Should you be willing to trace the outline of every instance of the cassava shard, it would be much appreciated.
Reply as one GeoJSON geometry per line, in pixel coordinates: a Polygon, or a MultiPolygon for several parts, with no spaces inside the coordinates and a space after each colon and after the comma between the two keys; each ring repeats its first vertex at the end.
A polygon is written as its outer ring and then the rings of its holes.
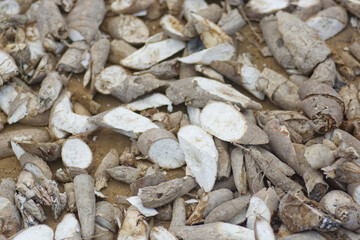
{"type": "Polygon", "coordinates": [[[49,240],[114,240],[291,240],[360,239],[360,20],[360,0],[95,0],[3,0],[0,6],[0,239],[49,240]]]}

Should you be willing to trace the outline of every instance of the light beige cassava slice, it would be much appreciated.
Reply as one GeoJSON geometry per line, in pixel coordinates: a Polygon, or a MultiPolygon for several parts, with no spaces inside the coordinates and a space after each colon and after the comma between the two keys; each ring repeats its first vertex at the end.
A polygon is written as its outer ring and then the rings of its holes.
{"type": "Polygon", "coordinates": [[[62,147],[61,153],[62,159],[62,161],[65,167],[74,167],[86,170],[90,170],[93,166],[93,158],[91,149],[89,147],[83,140],[74,138],[76,139],[70,139],[66,140],[62,147]]]}

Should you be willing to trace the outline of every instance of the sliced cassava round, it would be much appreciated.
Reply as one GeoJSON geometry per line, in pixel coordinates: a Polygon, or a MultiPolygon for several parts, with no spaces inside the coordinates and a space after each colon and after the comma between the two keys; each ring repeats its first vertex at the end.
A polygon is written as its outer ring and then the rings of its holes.
{"type": "Polygon", "coordinates": [[[97,115],[91,118],[90,121],[100,126],[111,129],[115,131],[130,137],[135,138],[142,133],[147,130],[153,128],[158,128],[158,126],[149,120],[149,119],[131,111],[123,107],[118,107],[97,115]]]}
{"type": "Polygon", "coordinates": [[[231,86],[220,82],[215,80],[210,79],[201,77],[193,77],[179,80],[174,83],[166,90],[166,94],[169,99],[176,105],[185,102],[185,104],[194,107],[203,107],[207,104],[209,100],[229,102],[234,103],[242,109],[261,109],[261,105],[241,93],[231,86]]]}
{"type": "Polygon", "coordinates": [[[61,151],[62,161],[65,167],[74,167],[87,170],[90,171],[93,166],[93,158],[91,149],[89,147],[83,140],[74,138],[76,139],[70,139],[66,140],[63,146],[61,151]]]}
{"type": "Polygon", "coordinates": [[[147,27],[143,21],[139,18],[135,16],[131,15],[120,15],[109,20],[107,24],[107,29],[111,37],[117,39],[121,39],[131,44],[141,44],[145,42],[149,36],[149,31],[147,27]]]}
{"type": "Polygon", "coordinates": [[[244,115],[238,111],[235,107],[227,103],[214,101],[210,101],[203,109],[200,114],[200,124],[203,129],[209,133],[224,141],[238,143],[238,144],[253,145],[267,144],[269,140],[265,132],[253,123],[247,121],[244,115]]]}
{"type": "Polygon", "coordinates": [[[185,162],[185,158],[179,143],[174,135],[170,132],[164,129],[154,128],[155,129],[150,129],[141,134],[138,140],[137,145],[142,154],[149,157],[151,161],[157,164],[161,167],[169,169],[173,169],[181,167],[185,162]]]}
{"type": "Polygon", "coordinates": [[[197,183],[207,192],[211,191],[214,185],[216,178],[217,173],[217,169],[218,153],[214,142],[212,136],[207,133],[201,128],[197,126],[193,125],[188,125],[181,127],[178,133],[178,137],[180,144],[180,146],[185,156],[185,161],[187,166],[195,177],[197,183]]]}
{"type": "Polygon", "coordinates": [[[139,70],[143,70],[151,67],[161,61],[166,59],[185,48],[185,43],[179,40],[171,39],[167,39],[165,40],[147,44],[124,59],[120,61],[121,65],[134,69],[139,70]]]}
{"type": "Polygon", "coordinates": [[[114,65],[107,67],[100,72],[101,73],[97,75],[95,79],[95,89],[99,92],[103,94],[109,94],[111,93],[111,89],[122,83],[129,74],[124,68],[118,65],[114,65]]]}

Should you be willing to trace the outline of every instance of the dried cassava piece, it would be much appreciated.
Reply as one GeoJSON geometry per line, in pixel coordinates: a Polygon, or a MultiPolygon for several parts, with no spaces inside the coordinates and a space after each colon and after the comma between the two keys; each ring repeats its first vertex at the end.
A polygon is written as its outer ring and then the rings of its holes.
{"type": "Polygon", "coordinates": [[[343,7],[339,6],[333,6],[335,7],[331,7],[319,12],[315,15],[308,19],[306,22],[309,26],[315,29],[319,35],[323,40],[326,40],[334,36],[340,32],[346,27],[348,20],[347,12],[346,11],[343,7]]]}
{"type": "MultiPolygon", "coordinates": [[[[306,160],[306,152],[305,148],[300,149],[300,145],[297,152],[295,146],[291,143],[290,133],[285,125],[281,125],[278,119],[273,119],[267,123],[265,127],[265,131],[269,137],[269,145],[274,153],[284,162],[294,169],[298,175],[302,176],[305,182],[307,189],[309,197],[316,200],[320,200],[322,196],[327,192],[328,186],[322,178],[318,172],[314,171],[312,167],[306,160]],[[288,149],[285,151],[282,149],[288,149]]],[[[314,154],[315,156],[318,154],[314,154]]]]}
{"type": "Polygon", "coordinates": [[[118,107],[113,109],[112,109],[90,118],[90,122],[91,122],[103,127],[108,128],[125,135],[133,138],[137,138],[137,136],[149,129],[154,128],[158,128],[158,126],[150,121],[149,119],[133,112],[123,107],[118,107]]]}
{"type": "Polygon", "coordinates": [[[76,201],[77,208],[81,227],[81,234],[82,238],[87,239],[92,239],[94,235],[95,229],[95,217],[96,209],[95,204],[94,181],[90,175],[81,174],[74,178],[74,186],[76,201]]]}
{"type": "Polygon", "coordinates": [[[183,183],[183,179],[177,178],[179,179],[176,179],[161,183],[159,185],[146,187],[139,189],[138,196],[140,197],[143,204],[146,207],[154,208],[159,207],[171,202],[172,201],[176,198],[178,197],[179,191],[181,188],[183,183]]]}
{"type": "Polygon", "coordinates": [[[166,181],[166,175],[162,172],[160,170],[158,166],[153,172],[147,172],[145,176],[136,180],[136,181],[131,184],[130,185],[130,189],[133,194],[133,195],[137,195],[139,189],[142,188],[149,186],[154,186],[166,181]]]}
{"type": "Polygon", "coordinates": [[[197,183],[207,192],[211,191],[214,185],[216,179],[217,169],[218,153],[215,145],[211,135],[207,134],[204,130],[197,126],[192,125],[188,125],[180,128],[178,135],[180,146],[185,156],[185,161],[187,165],[190,169],[192,173],[195,177],[197,183]]]}
{"type": "Polygon", "coordinates": [[[360,206],[356,203],[354,201],[351,196],[344,192],[339,190],[332,190],[325,195],[321,200],[320,203],[326,210],[332,214],[337,218],[342,221],[342,227],[352,231],[357,231],[360,227],[360,206]]]}
{"type": "Polygon", "coordinates": [[[118,224],[123,220],[123,216],[121,210],[117,207],[110,203],[106,201],[101,201],[96,203],[96,216],[95,220],[97,224],[105,228],[109,231],[116,233],[118,229],[118,224]]]}
{"type": "Polygon", "coordinates": [[[113,64],[119,64],[120,60],[125,58],[130,55],[137,50],[137,49],[129,44],[122,40],[113,39],[111,42],[110,46],[110,50],[108,58],[108,61],[113,64]]]}
{"type": "Polygon", "coordinates": [[[217,178],[220,179],[227,178],[230,176],[231,168],[231,163],[229,154],[228,149],[228,144],[224,141],[221,140],[217,138],[214,138],[214,142],[216,146],[218,153],[218,159],[217,178]]]}
{"type": "Polygon", "coordinates": [[[11,239],[16,240],[50,240],[54,238],[54,233],[52,229],[48,226],[44,224],[40,224],[40,225],[33,226],[25,229],[19,232],[13,236],[12,237],[11,239]]]}
{"type": "Polygon", "coordinates": [[[288,49],[284,44],[278,28],[277,18],[273,15],[266,17],[264,17],[260,22],[260,28],[261,28],[264,39],[270,51],[275,59],[283,68],[287,69],[291,69],[295,68],[295,66],[292,54],[290,53],[288,49]]]}
{"type": "Polygon", "coordinates": [[[76,205],[76,201],[74,189],[74,184],[75,183],[72,182],[64,184],[64,191],[66,192],[67,196],[67,210],[70,212],[75,212],[77,209],[76,205]]]}
{"type": "Polygon", "coordinates": [[[220,20],[219,19],[218,25],[223,31],[229,35],[232,35],[237,32],[243,27],[247,24],[237,9],[233,9],[226,14],[223,14],[223,15],[220,20]]]}
{"type": "Polygon", "coordinates": [[[91,171],[93,167],[93,159],[92,152],[88,145],[82,140],[80,139],[75,138],[73,139],[69,139],[65,141],[62,147],[61,153],[62,161],[65,167],[69,168],[74,167],[81,169],[88,170],[86,171],[91,171]]]}
{"type": "Polygon", "coordinates": [[[134,197],[126,198],[126,201],[137,208],[141,213],[142,214],[146,217],[157,216],[159,213],[156,209],[152,208],[148,208],[143,206],[141,199],[139,196],[132,196],[134,197]]]}
{"type": "Polygon", "coordinates": [[[63,73],[67,72],[72,73],[82,73],[87,69],[89,61],[90,55],[88,51],[89,45],[85,42],[87,41],[75,41],[77,42],[73,42],[62,56],[58,63],[57,62],[56,68],[59,72],[63,73]]]}
{"type": "Polygon", "coordinates": [[[67,213],[63,218],[61,222],[57,225],[55,233],[55,240],[70,239],[77,240],[81,240],[80,225],[74,214],[70,213],[67,213]]]}
{"type": "Polygon", "coordinates": [[[119,165],[119,155],[116,149],[112,148],[106,155],[102,160],[100,164],[96,170],[94,177],[95,179],[95,189],[100,192],[102,188],[107,187],[107,182],[110,176],[109,175],[106,170],[117,166],[119,165]]]}
{"type": "Polygon", "coordinates": [[[237,189],[240,194],[246,194],[247,192],[247,181],[245,167],[244,159],[244,155],[241,149],[237,148],[235,148],[231,153],[231,167],[233,172],[234,180],[237,189]]]}
{"type": "MultiPolygon", "coordinates": [[[[250,147],[249,153],[264,173],[264,174],[271,182],[274,186],[280,188],[285,192],[291,190],[295,192],[300,191],[302,187],[300,185],[286,176],[290,176],[294,173],[289,172],[289,173],[283,171],[288,167],[285,163],[285,166],[280,166],[282,162],[277,159],[273,154],[260,147],[250,147]],[[274,167],[271,166],[274,164],[274,167]],[[275,167],[277,165],[279,167],[275,167]]],[[[290,169],[286,171],[293,171],[290,167],[290,169]]]]}
{"type": "Polygon", "coordinates": [[[116,167],[109,168],[104,171],[114,179],[118,181],[124,182],[128,184],[130,184],[136,181],[141,175],[141,169],[131,167],[127,166],[114,166],[116,167]]]}
{"type": "Polygon", "coordinates": [[[299,96],[301,100],[301,108],[308,117],[312,119],[311,123],[314,130],[319,133],[324,133],[328,131],[334,127],[338,127],[341,123],[343,119],[344,103],[341,98],[336,91],[332,88],[325,84],[319,83],[312,81],[308,81],[302,85],[299,89],[299,96]]]}
{"type": "Polygon", "coordinates": [[[160,25],[165,33],[170,37],[175,39],[182,40],[184,41],[188,39],[184,34],[184,31],[185,25],[175,17],[169,14],[167,14],[162,17],[160,21],[160,25]]]}
{"type": "Polygon", "coordinates": [[[60,76],[57,72],[51,72],[47,74],[46,78],[42,81],[38,96],[39,106],[39,113],[42,113],[51,108],[54,103],[60,94],[61,91],[63,86],[62,78],[60,76]]]}
{"type": "Polygon", "coordinates": [[[162,106],[167,105],[167,108],[168,112],[172,112],[173,109],[171,101],[165,95],[158,93],[154,93],[152,94],[127,104],[123,105],[123,107],[128,109],[132,111],[140,111],[153,108],[158,108],[162,106]]]}
{"type": "Polygon", "coordinates": [[[46,161],[49,162],[54,161],[61,157],[61,153],[62,143],[58,142],[38,142],[33,140],[26,137],[24,138],[16,138],[12,140],[12,141],[16,143],[27,152],[34,154],[46,161]]]}
{"type": "Polygon", "coordinates": [[[321,10],[322,6],[322,1],[320,0],[314,0],[310,1],[304,0],[299,0],[296,7],[292,13],[292,14],[296,16],[300,19],[304,21],[305,21],[310,17],[314,15],[321,10]]]}
{"type": "Polygon", "coordinates": [[[206,77],[216,80],[220,82],[225,82],[223,76],[211,68],[206,66],[197,64],[194,69],[198,72],[205,76],[206,77]]]}
{"type": "Polygon", "coordinates": [[[253,195],[250,200],[246,215],[247,219],[247,227],[250,229],[254,229],[257,216],[262,216],[266,221],[270,223],[274,214],[278,207],[279,200],[274,189],[272,188],[267,188],[269,189],[264,188],[258,192],[253,195]]]}
{"type": "Polygon", "coordinates": [[[264,128],[266,123],[274,119],[280,119],[281,124],[285,125],[290,133],[290,137],[292,142],[299,143],[304,143],[311,139],[315,137],[315,133],[311,126],[310,121],[307,117],[300,113],[295,111],[272,110],[273,111],[259,111],[256,115],[257,121],[260,127],[264,128]]]}
{"type": "Polygon", "coordinates": [[[151,5],[153,1],[151,0],[132,0],[128,1],[116,0],[111,3],[111,11],[118,13],[127,14],[131,14],[139,12],[146,9],[151,5]]]}
{"type": "Polygon", "coordinates": [[[259,77],[261,73],[256,67],[249,62],[247,60],[242,62],[243,63],[232,61],[216,61],[212,62],[210,66],[220,73],[228,78],[235,83],[241,86],[251,93],[252,95],[261,100],[264,100],[265,96],[262,92],[256,89],[257,82],[259,77]]]}
{"type": "Polygon", "coordinates": [[[217,61],[227,61],[231,59],[235,52],[235,49],[233,45],[229,44],[221,44],[205,49],[191,54],[178,59],[180,62],[188,64],[199,64],[210,65],[212,62],[217,61]]]}
{"type": "Polygon", "coordinates": [[[346,7],[348,11],[355,15],[355,16],[360,17],[360,6],[359,2],[355,0],[356,1],[352,0],[342,0],[341,3],[346,7]]]}
{"type": "Polygon", "coordinates": [[[15,155],[11,147],[10,142],[13,138],[22,138],[31,139],[32,141],[41,142],[45,142],[50,140],[50,136],[47,130],[43,128],[26,128],[24,129],[14,130],[0,133],[0,158],[3,158],[15,155]]]}
{"type": "Polygon", "coordinates": [[[75,6],[67,16],[66,19],[70,39],[75,42],[75,41],[86,40],[90,44],[97,38],[98,38],[100,33],[98,28],[102,22],[106,11],[105,8],[105,4],[103,0],[81,0],[76,2],[75,6]]]}
{"type": "Polygon", "coordinates": [[[146,221],[144,216],[138,211],[136,207],[132,206],[127,209],[124,220],[122,224],[121,228],[118,233],[117,239],[125,239],[129,238],[136,239],[148,239],[149,234],[151,229],[149,225],[146,221]]]}
{"type": "Polygon", "coordinates": [[[176,138],[172,133],[163,129],[156,128],[158,129],[150,129],[141,134],[136,145],[142,154],[149,157],[151,161],[163,168],[172,169],[180,167],[185,163],[185,159],[184,155],[176,138]]]}
{"type": "Polygon", "coordinates": [[[162,87],[168,86],[167,82],[156,79],[152,74],[144,74],[139,76],[127,76],[123,81],[119,83],[111,89],[111,95],[119,99],[123,102],[127,103],[145,94],[162,87]]]}
{"type": "Polygon", "coordinates": [[[246,13],[250,20],[256,20],[260,21],[264,16],[269,15],[278,11],[286,8],[289,7],[290,3],[288,0],[277,0],[270,2],[269,2],[265,0],[250,0],[246,5],[246,13]]]}
{"type": "Polygon", "coordinates": [[[202,225],[192,226],[185,226],[176,230],[175,232],[176,236],[185,239],[193,239],[195,238],[199,240],[206,240],[204,239],[210,240],[223,239],[230,238],[228,239],[249,240],[255,240],[254,235],[254,231],[250,229],[233,224],[226,223],[220,222],[212,223],[202,225]]]}
{"type": "Polygon", "coordinates": [[[180,64],[175,57],[174,59],[169,60],[159,63],[147,70],[142,71],[138,72],[135,72],[134,75],[140,75],[145,73],[149,73],[160,79],[172,79],[178,76],[179,75],[180,65],[180,64]]]}
{"type": "Polygon", "coordinates": [[[3,225],[0,230],[0,233],[6,237],[10,237],[21,229],[21,220],[20,215],[15,205],[14,199],[15,189],[15,183],[13,179],[7,178],[3,178],[0,185],[0,201],[1,205],[0,212],[0,218],[3,223],[3,225]]]}
{"type": "Polygon", "coordinates": [[[204,221],[204,220],[208,215],[211,211],[221,204],[230,200],[233,199],[233,193],[228,189],[220,189],[207,193],[205,193],[200,199],[198,204],[193,212],[186,222],[187,225],[191,225],[200,223],[204,221]]]}
{"type": "Polygon", "coordinates": [[[297,85],[290,81],[285,77],[269,68],[265,68],[261,74],[257,82],[256,88],[264,93],[268,97],[271,102],[285,110],[298,110],[300,105],[300,101],[298,93],[298,89],[299,89],[297,85]]]}
{"type": "Polygon", "coordinates": [[[337,73],[335,63],[332,59],[333,58],[328,57],[325,61],[319,64],[314,70],[309,80],[314,80],[314,82],[323,83],[328,85],[332,88],[335,83],[335,81],[337,73]]]}
{"type": "Polygon", "coordinates": [[[255,239],[258,240],[264,239],[275,240],[275,235],[272,228],[270,224],[266,219],[261,216],[259,216],[256,218],[254,230],[255,234],[255,239]]]}
{"type": "Polygon", "coordinates": [[[329,214],[316,202],[308,199],[302,195],[298,193],[289,192],[281,199],[279,207],[279,216],[283,223],[288,227],[291,232],[297,232],[314,229],[322,231],[334,231],[340,227],[340,221],[336,220],[334,217],[329,214]]]}
{"type": "Polygon", "coordinates": [[[185,102],[185,104],[194,107],[204,107],[209,100],[229,102],[234,103],[242,109],[261,109],[261,105],[242,94],[230,86],[219,82],[215,80],[199,77],[193,77],[179,80],[174,83],[166,90],[166,95],[175,105],[185,102]]]}
{"type": "Polygon", "coordinates": [[[144,22],[140,19],[132,15],[123,15],[112,18],[106,22],[107,30],[112,38],[117,39],[121,39],[131,44],[141,44],[145,42],[149,36],[149,31],[147,27],[144,22]]]}
{"type": "Polygon", "coordinates": [[[185,43],[179,40],[171,39],[168,39],[161,41],[147,44],[124,59],[120,61],[121,65],[134,69],[139,70],[143,70],[149,68],[158,63],[168,58],[185,48],[185,43]]]}
{"type": "Polygon", "coordinates": [[[119,85],[125,80],[128,75],[129,77],[129,72],[125,69],[122,67],[118,65],[114,65],[107,67],[104,69],[96,76],[94,85],[96,90],[100,93],[105,94],[105,95],[110,94],[112,89],[119,85]]]}
{"type": "Polygon", "coordinates": [[[254,124],[247,121],[243,114],[240,113],[235,107],[228,103],[220,102],[210,101],[203,109],[200,114],[200,125],[204,130],[222,140],[235,143],[249,145],[249,144],[253,145],[264,144],[268,143],[268,138],[266,134],[258,127],[254,124]],[[230,123],[228,120],[232,119],[230,123]]]}
{"type": "Polygon", "coordinates": [[[150,239],[153,240],[163,240],[167,239],[170,240],[175,240],[177,239],[174,234],[170,232],[165,228],[161,226],[156,226],[158,227],[153,227],[150,233],[150,239]]]}
{"type": "Polygon", "coordinates": [[[15,62],[15,61],[9,54],[2,50],[0,50],[0,73],[1,71],[0,78],[0,86],[1,86],[11,78],[17,75],[18,73],[18,68],[15,62]]]}
{"type": "Polygon", "coordinates": [[[319,38],[316,31],[295,16],[291,14],[285,12],[279,11],[276,15],[278,23],[278,28],[283,40],[285,45],[293,56],[295,65],[299,71],[305,74],[311,72],[316,65],[321,62],[324,61],[331,52],[324,41],[319,38]]]}

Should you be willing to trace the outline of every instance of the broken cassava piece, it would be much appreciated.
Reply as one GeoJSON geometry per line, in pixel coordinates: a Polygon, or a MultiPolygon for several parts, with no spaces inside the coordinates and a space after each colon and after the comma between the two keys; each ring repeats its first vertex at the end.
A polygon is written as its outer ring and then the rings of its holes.
{"type": "Polygon", "coordinates": [[[185,161],[187,166],[195,177],[196,182],[207,192],[211,191],[215,183],[217,173],[217,169],[218,153],[214,142],[211,135],[207,133],[201,128],[197,126],[192,125],[188,125],[180,128],[178,135],[180,146],[185,156],[185,161]]]}
{"type": "Polygon", "coordinates": [[[179,80],[173,83],[170,87],[166,89],[166,94],[169,99],[176,105],[185,102],[185,104],[194,107],[204,107],[209,100],[229,102],[234,103],[242,109],[261,109],[261,105],[242,94],[238,91],[232,87],[226,84],[210,79],[199,77],[193,77],[179,80]]]}
{"type": "Polygon", "coordinates": [[[123,107],[118,107],[113,109],[112,109],[90,118],[89,121],[103,127],[108,128],[125,135],[133,138],[137,138],[140,134],[151,128],[158,128],[158,126],[150,121],[149,119],[131,111],[123,107]]]}
{"type": "Polygon", "coordinates": [[[160,167],[168,169],[172,169],[180,167],[185,163],[185,159],[184,155],[176,138],[172,133],[163,129],[158,128],[154,129],[150,129],[141,134],[138,139],[137,146],[141,153],[146,156],[149,156],[150,160],[159,165],[160,167]]]}
{"type": "Polygon", "coordinates": [[[62,147],[61,152],[62,161],[65,167],[69,168],[73,167],[75,168],[87,170],[89,172],[92,170],[93,166],[93,158],[91,149],[89,147],[83,140],[74,138],[75,139],[69,139],[65,141],[62,147]]]}
{"type": "Polygon", "coordinates": [[[246,120],[245,116],[241,113],[233,106],[227,103],[221,102],[210,101],[202,110],[200,114],[200,125],[204,130],[222,140],[235,143],[249,145],[253,145],[268,144],[268,138],[265,132],[264,132],[258,127],[254,124],[246,120]]]}
{"type": "Polygon", "coordinates": [[[107,182],[110,177],[110,176],[106,171],[107,169],[115,167],[119,165],[119,155],[116,149],[112,148],[106,155],[102,160],[100,164],[96,170],[94,177],[95,179],[95,189],[99,192],[102,188],[107,187],[107,182]]]}

